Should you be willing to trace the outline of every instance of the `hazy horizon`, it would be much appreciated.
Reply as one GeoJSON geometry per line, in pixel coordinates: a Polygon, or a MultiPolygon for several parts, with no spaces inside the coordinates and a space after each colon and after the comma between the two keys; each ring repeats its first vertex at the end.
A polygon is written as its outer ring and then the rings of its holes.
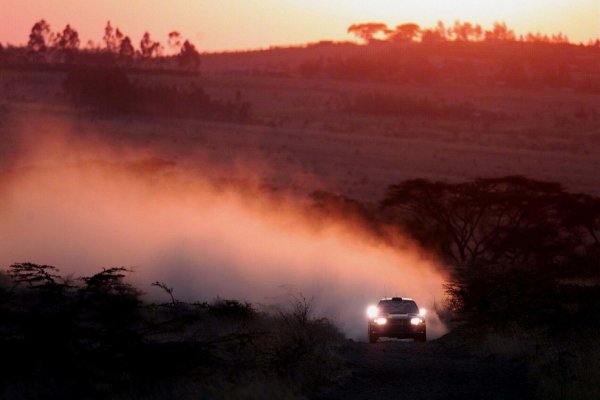
{"type": "Polygon", "coordinates": [[[325,3],[314,0],[301,1],[291,0],[267,0],[252,3],[241,0],[227,0],[220,2],[175,0],[167,4],[157,0],[144,1],[134,0],[126,3],[109,0],[92,4],[76,0],[59,0],[52,3],[34,0],[24,4],[15,0],[0,0],[0,44],[24,45],[34,21],[44,18],[51,24],[52,29],[56,31],[71,23],[80,33],[83,45],[89,40],[100,43],[105,25],[108,19],[137,43],[145,31],[149,31],[155,40],[165,43],[168,32],[176,30],[196,44],[200,51],[217,51],[255,49],[273,46],[302,44],[322,40],[355,40],[345,32],[351,23],[374,21],[386,23],[390,26],[406,22],[414,22],[424,26],[433,26],[439,20],[451,25],[455,20],[470,21],[490,28],[494,21],[504,21],[519,34],[539,32],[549,34],[563,32],[574,42],[583,42],[600,37],[600,3],[594,0],[555,0],[551,2],[539,0],[508,0],[501,3],[483,4],[479,1],[469,0],[440,4],[432,0],[399,2],[388,0],[376,0],[367,6],[356,0],[338,0],[325,3]]]}

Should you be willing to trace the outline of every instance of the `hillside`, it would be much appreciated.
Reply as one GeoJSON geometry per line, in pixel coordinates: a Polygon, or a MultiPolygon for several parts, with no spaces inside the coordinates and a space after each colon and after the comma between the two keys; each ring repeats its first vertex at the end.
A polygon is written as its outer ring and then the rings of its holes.
{"type": "MultiPolygon", "coordinates": [[[[413,176],[457,181],[475,177],[523,174],[534,178],[557,180],[574,190],[598,194],[598,152],[600,144],[600,93],[597,89],[600,52],[597,48],[543,44],[511,44],[447,43],[434,47],[422,45],[403,47],[380,44],[365,46],[327,43],[313,46],[238,53],[204,55],[200,75],[155,69],[127,69],[128,79],[143,87],[179,88],[182,93],[198,87],[214,101],[232,105],[248,103],[247,118],[213,117],[192,107],[184,119],[174,118],[157,110],[180,110],[183,103],[164,104],[165,96],[151,91],[144,98],[164,99],[142,115],[103,114],[91,119],[70,101],[63,84],[72,66],[51,67],[42,65],[31,71],[5,63],[0,70],[0,87],[4,96],[0,130],[9,144],[14,133],[34,129],[28,123],[38,117],[77,128],[77,134],[100,133],[107,138],[153,149],[161,157],[199,168],[208,163],[218,176],[220,167],[251,162],[261,169],[266,184],[278,186],[310,183],[312,189],[326,189],[365,199],[377,197],[388,185],[413,176]],[[418,70],[423,63],[436,67],[420,77],[411,78],[410,71],[418,70]],[[567,76],[560,79],[551,74],[553,68],[567,76]],[[395,72],[379,74],[382,68],[395,72]]],[[[16,150],[9,145],[2,148],[5,159],[16,150]]]]}

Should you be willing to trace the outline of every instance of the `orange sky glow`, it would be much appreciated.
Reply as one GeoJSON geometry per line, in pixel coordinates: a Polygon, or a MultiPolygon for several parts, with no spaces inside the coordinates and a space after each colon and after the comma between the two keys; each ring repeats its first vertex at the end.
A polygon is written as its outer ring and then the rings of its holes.
{"type": "Polygon", "coordinates": [[[504,21],[519,34],[529,32],[555,33],[563,32],[573,41],[578,42],[600,37],[600,0],[463,0],[449,1],[427,0],[372,0],[368,2],[361,0],[249,0],[73,0],[0,0],[0,43],[25,44],[32,23],[44,17],[56,31],[69,22],[79,31],[85,45],[88,39],[100,42],[106,21],[110,20],[137,43],[145,30],[150,31],[155,39],[165,43],[168,31],[178,30],[204,51],[263,48],[272,45],[300,44],[324,39],[339,40],[353,39],[345,32],[348,26],[355,22],[380,21],[392,26],[405,22],[416,22],[423,26],[432,26],[439,20],[450,23],[457,19],[479,23],[488,28],[495,20],[504,21]]]}

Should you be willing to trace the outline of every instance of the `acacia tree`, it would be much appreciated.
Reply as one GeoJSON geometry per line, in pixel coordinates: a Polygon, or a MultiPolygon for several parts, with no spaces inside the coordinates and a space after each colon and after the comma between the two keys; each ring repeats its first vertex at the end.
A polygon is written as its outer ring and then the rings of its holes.
{"type": "Polygon", "coordinates": [[[560,184],[533,180],[518,176],[500,178],[480,179],[469,182],[453,184],[423,180],[412,180],[390,187],[382,206],[385,215],[426,248],[434,252],[450,269],[450,279],[445,289],[450,296],[450,309],[494,324],[509,321],[517,314],[525,322],[538,318],[542,322],[552,321],[554,317],[545,317],[538,311],[545,310],[549,313],[560,313],[563,302],[569,302],[569,295],[561,292],[561,281],[569,279],[599,278],[600,249],[598,239],[600,235],[600,199],[585,195],[577,195],[565,192],[560,184]]]}
{"type": "Polygon", "coordinates": [[[565,192],[559,184],[526,179],[518,176],[501,178],[480,179],[472,182],[452,184],[422,180],[412,180],[390,187],[382,204],[383,209],[389,212],[390,216],[412,233],[419,242],[437,252],[446,263],[458,270],[469,269],[484,265],[512,265],[530,263],[541,265],[553,259],[555,252],[561,248],[560,241],[567,237],[557,233],[562,231],[561,221],[557,220],[557,211],[565,192]]]}
{"type": "Polygon", "coordinates": [[[387,35],[391,32],[386,24],[382,23],[368,22],[370,23],[354,24],[348,28],[347,32],[354,35],[363,41],[368,44],[374,41],[377,35],[387,35]]]}
{"type": "Polygon", "coordinates": [[[402,43],[411,42],[418,38],[421,33],[420,26],[414,23],[406,23],[397,26],[394,31],[390,32],[388,35],[388,40],[397,43],[402,43]]]}

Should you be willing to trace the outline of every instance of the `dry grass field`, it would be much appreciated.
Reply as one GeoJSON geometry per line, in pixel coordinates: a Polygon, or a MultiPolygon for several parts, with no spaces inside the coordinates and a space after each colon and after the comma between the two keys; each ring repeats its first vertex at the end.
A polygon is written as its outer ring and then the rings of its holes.
{"type": "Polygon", "coordinates": [[[193,77],[133,75],[132,80],[183,87],[200,86],[213,98],[225,101],[242,99],[251,103],[251,116],[244,124],[192,119],[155,118],[148,116],[99,116],[91,118],[75,111],[66,100],[61,88],[64,72],[44,72],[0,71],[0,87],[3,92],[4,113],[0,127],[3,142],[0,153],[5,162],[15,151],[10,138],[16,134],[42,129],[36,123],[41,117],[50,130],[55,123],[79,135],[93,134],[152,150],[155,155],[220,177],[223,166],[229,179],[233,167],[238,167],[246,178],[251,171],[266,184],[309,192],[313,189],[327,189],[364,200],[379,199],[386,187],[404,179],[418,177],[436,180],[459,181],[477,177],[489,177],[520,174],[533,178],[558,181],[571,190],[600,194],[600,94],[565,88],[519,89],[505,86],[446,82],[430,83],[393,83],[342,81],[320,77],[307,78],[284,71],[294,67],[272,61],[258,65],[257,56],[251,53],[244,55],[214,55],[206,57],[202,76],[193,77]],[[358,96],[374,93],[455,105],[468,104],[476,108],[476,118],[432,117],[417,114],[387,115],[360,114],[348,109],[346,105],[358,96]]]}

